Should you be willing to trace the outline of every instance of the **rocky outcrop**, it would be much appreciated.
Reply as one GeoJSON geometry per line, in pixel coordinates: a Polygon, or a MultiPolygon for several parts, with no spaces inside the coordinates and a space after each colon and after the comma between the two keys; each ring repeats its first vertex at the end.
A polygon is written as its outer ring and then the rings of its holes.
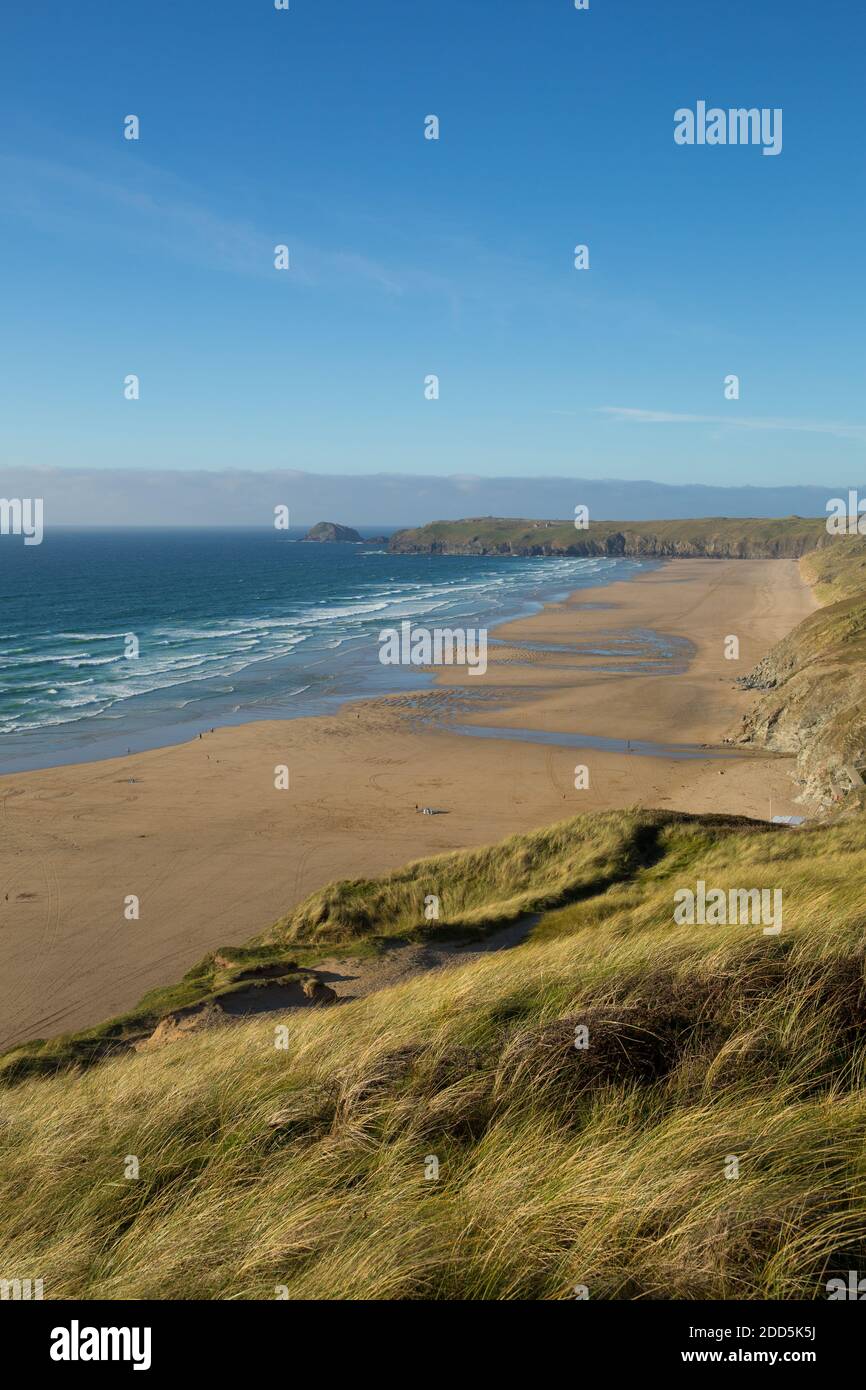
{"type": "Polygon", "coordinates": [[[813,666],[799,673],[761,699],[744,718],[733,741],[796,756],[796,776],[803,801],[829,811],[853,793],[861,794],[866,773],[866,705],[862,676],[837,664],[824,668],[813,666]]]}
{"type": "Polygon", "coordinates": [[[738,684],[761,695],[729,740],[794,756],[802,800],[827,811],[848,800],[861,801],[864,792],[863,779],[866,774],[866,595],[833,603],[811,615],[781,641],[738,684]]]}
{"type": "Polygon", "coordinates": [[[353,528],[330,522],[319,522],[311,528],[303,539],[307,541],[325,543],[343,542],[358,543],[362,541],[360,534],[353,528]]]}

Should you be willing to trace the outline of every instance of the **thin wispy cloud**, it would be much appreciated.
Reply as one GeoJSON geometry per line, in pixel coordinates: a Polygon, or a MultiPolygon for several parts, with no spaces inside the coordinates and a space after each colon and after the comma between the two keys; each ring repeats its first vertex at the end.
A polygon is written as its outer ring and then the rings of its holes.
{"type": "MultiPolygon", "coordinates": [[[[318,232],[306,235],[304,226],[288,224],[280,210],[267,223],[260,209],[250,218],[222,209],[218,195],[144,159],[137,149],[126,158],[71,141],[56,158],[0,153],[0,208],[6,218],[19,217],[42,229],[48,223],[64,234],[94,245],[110,242],[226,274],[262,279],[273,275],[274,245],[289,245],[292,270],[284,284],[326,290],[331,287],[365,287],[395,299],[413,296],[434,297],[448,305],[454,321],[473,311],[502,328],[528,309],[552,323],[573,311],[574,284],[565,292],[558,270],[552,277],[536,256],[506,252],[473,235],[456,232],[449,221],[437,228],[411,226],[400,254],[386,256],[360,250],[323,247],[318,232]]],[[[629,327],[643,320],[671,329],[655,302],[607,291],[582,291],[583,313],[605,320],[611,317],[629,327]]],[[[331,227],[335,238],[345,236],[345,208],[316,206],[316,220],[331,227]]],[[[367,227],[393,239],[394,227],[368,211],[367,227]]]]}
{"type": "Polygon", "coordinates": [[[274,245],[288,243],[292,259],[292,282],[308,285],[349,280],[369,284],[390,294],[401,295],[406,287],[398,274],[374,259],[356,252],[330,251],[316,246],[283,225],[264,226],[247,219],[225,215],[212,205],[205,192],[140,159],[133,168],[121,173],[115,165],[108,176],[71,162],[61,163],[45,159],[0,155],[0,203],[8,214],[26,217],[42,226],[49,215],[53,225],[98,238],[122,236],[124,245],[147,245],[174,259],[242,275],[263,277],[273,274],[274,245]]]}
{"type": "Polygon", "coordinates": [[[599,412],[609,417],[635,423],[656,424],[703,424],[749,430],[783,431],[830,435],[842,438],[866,440],[866,424],[856,424],[834,421],[819,421],[777,417],[750,417],[733,415],[710,415],[607,406],[601,408],[599,412]]]}

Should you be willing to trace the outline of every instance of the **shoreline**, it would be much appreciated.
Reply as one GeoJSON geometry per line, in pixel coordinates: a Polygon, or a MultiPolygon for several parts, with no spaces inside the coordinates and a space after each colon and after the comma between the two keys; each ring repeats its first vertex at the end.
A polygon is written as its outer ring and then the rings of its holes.
{"type": "Polygon", "coordinates": [[[0,857],[6,897],[0,904],[0,1048],[97,1024],[128,1009],[149,989],[175,980],[213,948],[249,940],[329,880],[379,874],[429,855],[491,842],[584,812],[634,804],[760,816],[796,812],[788,771],[794,760],[756,754],[725,757],[719,741],[755,697],[732,686],[770,646],[818,605],[793,560],[681,560],[603,587],[575,591],[565,600],[499,626],[486,673],[467,686],[454,669],[440,670],[427,690],[344,703],[336,714],[226,725],[203,737],[126,757],[5,775],[0,782],[4,834],[0,857]],[[690,759],[588,748],[589,787],[575,788],[573,746],[449,733],[448,724],[621,738],[671,745],[707,743],[706,756],[690,759]],[[650,649],[646,632],[692,642],[688,662],[650,649]],[[725,662],[720,639],[734,631],[741,635],[740,661],[725,662]],[[140,899],[139,920],[125,920],[124,903],[130,894],[140,899]],[[273,785],[277,766],[289,767],[289,790],[273,785]],[[443,814],[416,816],[415,806],[431,806],[443,814]]]}
{"type": "MultiPolygon", "coordinates": [[[[193,653],[201,659],[230,662],[229,667],[190,677],[177,671],[167,684],[151,673],[154,683],[133,694],[121,695],[97,711],[69,718],[49,718],[25,728],[9,728],[0,735],[0,776],[107,760],[181,744],[216,727],[236,727],[247,723],[325,716],[336,713],[346,701],[369,700],[432,686],[432,675],[417,667],[385,666],[377,659],[376,634],[383,623],[401,622],[400,612],[408,603],[414,623],[441,622],[445,626],[482,627],[492,632],[509,621],[536,615],[547,603],[565,598],[579,582],[603,588],[609,573],[626,578],[656,562],[615,559],[564,561],[568,573],[559,573],[561,561],[515,563],[514,557],[499,556],[487,562],[483,573],[475,561],[455,579],[455,572],[426,557],[420,571],[380,575],[367,593],[367,577],[352,576],[353,593],[334,593],[335,640],[323,642],[321,595],[317,602],[294,596],[295,622],[300,638],[286,650],[268,655],[257,654],[233,667],[235,655],[193,653]],[[380,620],[372,614],[395,604],[396,611],[380,620]],[[417,608],[417,590],[427,590],[417,608]]],[[[277,601],[270,618],[250,617],[246,630],[236,614],[225,616],[227,631],[210,634],[216,638],[254,632],[263,622],[271,638],[286,628],[286,617],[277,601]]],[[[83,665],[92,664],[101,639],[91,637],[83,665]]],[[[208,620],[190,617],[189,625],[202,624],[204,631],[185,635],[208,640],[208,620]]],[[[62,677],[53,670],[48,679],[58,683],[62,677]]],[[[344,556],[336,555],[338,571],[344,556]]],[[[355,547],[337,545],[338,552],[355,547]]]]}

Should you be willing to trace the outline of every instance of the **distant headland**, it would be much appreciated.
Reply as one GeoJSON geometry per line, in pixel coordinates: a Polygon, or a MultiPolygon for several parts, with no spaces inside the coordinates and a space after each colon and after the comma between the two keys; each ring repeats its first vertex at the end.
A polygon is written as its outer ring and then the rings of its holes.
{"type": "Polygon", "coordinates": [[[661,558],[797,558],[830,542],[824,520],[792,516],[782,519],[707,518],[644,522],[595,521],[580,525],[576,521],[536,520],[490,517],[428,523],[424,526],[396,531],[389,540],[391,553],[422,553],[455,555],[594,556],[661,558]]]}

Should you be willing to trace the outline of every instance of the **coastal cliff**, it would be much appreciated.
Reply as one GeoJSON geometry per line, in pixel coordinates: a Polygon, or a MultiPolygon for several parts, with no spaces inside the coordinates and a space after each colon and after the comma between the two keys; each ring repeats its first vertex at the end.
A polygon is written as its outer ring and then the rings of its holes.
{"type": "Polygon", "coordinates": [[[843,539],[802,559],[801,567],[823,606],[774,646],[750,673],[738,682],[742,688],[762,693],[730,740],[795,756],[803,800],[828,810],[838,808],[841,801],[856,805],[866,801],[866,678],[866,543],[860,538],[843,539]]]}
{"type": "Polygon", "coordinates": [[[590,522],[586,529],[576,529],[573,521],[541,521],[501,518],[479,518],[438,522],[395,532],[388,547],[394,553],[539,556],[561,555],[660,558],[797,558],[829,542],[823,519],[791,517],[783,519],[738,519],[720,518],[642,523],[590,522]]]}

